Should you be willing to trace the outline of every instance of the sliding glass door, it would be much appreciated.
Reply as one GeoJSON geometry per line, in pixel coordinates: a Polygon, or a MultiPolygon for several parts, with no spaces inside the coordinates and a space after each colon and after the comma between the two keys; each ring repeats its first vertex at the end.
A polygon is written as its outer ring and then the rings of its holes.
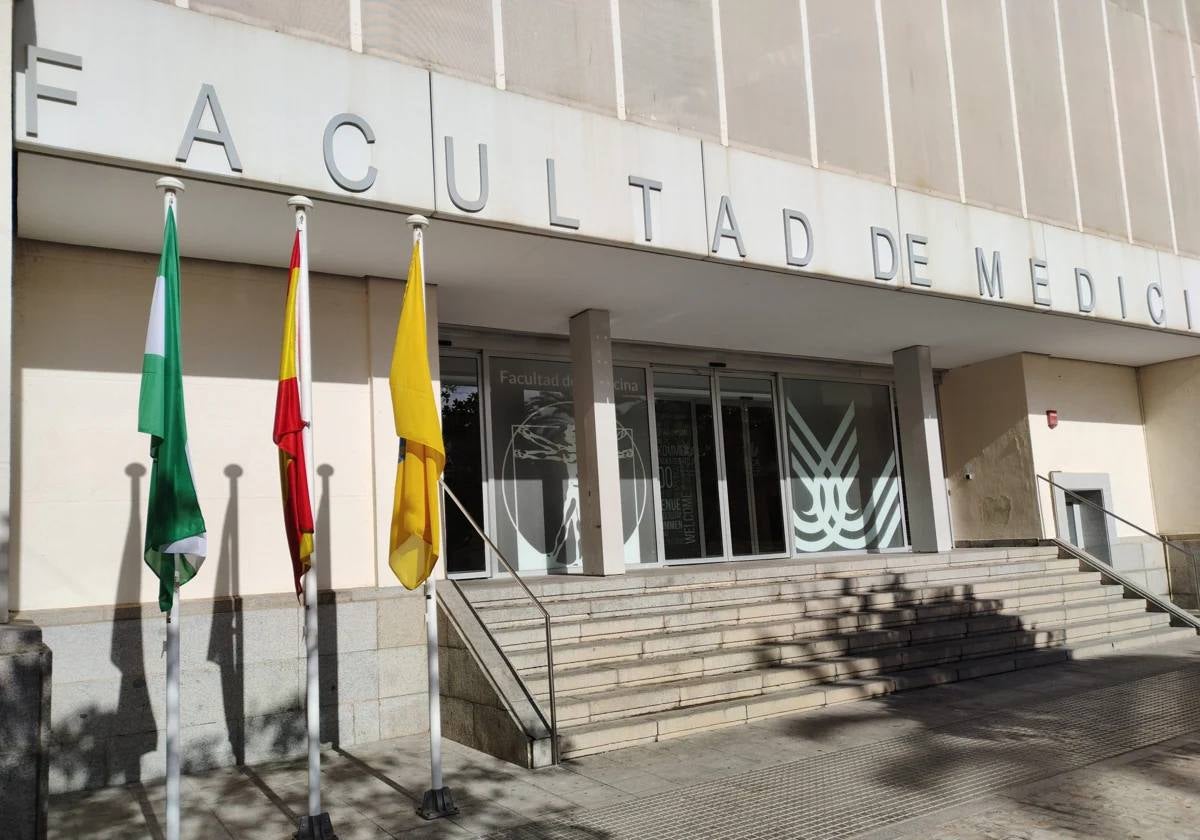
{"type": "Polygon", "coordinates": [[[661,519],[664,557],[667,561],[723,557],[724,550],[718,468],[718,459],[711,377],[703,374],[656,372],[654,376],[655,414],[657,440],[661,519]]]}
{"type": "MultiPolygon", "coordinates": [[[[627,564],[680,563],[903,548],[906,536],[891,387],[885,384],[804,379],[779,373],[616,365],[613,386],[624,549],[627,564]]],[[[447,450],[446,482],[518,569],[535,573],[582,572],[580,494],[571,367],[563,360],[446,351],[441,357],[443,426],[447,450]]],[[[479,576],[496,572],[495,560],[455,506],[445,505],[447,566],[453,576],[479,576]]]]}
{"type": "Polygon", "coordinates": [[[786,552],[783,497],[773,379],[721,374],[718,378],[721,412],[721,423],[731,548],[732,556],[780,555],[786,552]]]}
{"type": "MultiPolygon", "coordinates": [[[[483,436],[480,382],[477,357],[442,355],[440,360],[441,378],[441,402],[443,437],[446,448],[445,483],[462,503],[474,520],[482,525],[487,521],[484,512],[483,436]]],[[[459,509],[451,500],[445,499],[444,516],[446,538],[445,553],[448,573],[457,576],[479,576],[487,573],[487,561],[483,542],[459,509]]]]}
{"type": "MultiPolygon", "coordinates": [[[[497,543],[508,559],[521,571],[560,573],[581,571],[580,496],[572,375],[568,362],[529,358],[488,356],[488,424],[490,431],[493,499],[497,543]]],[[[617,448],[625,556],[629,563],[656,563],[658,559],[652,512],[650,427],[645,369],[617,365],[614,369],[614,403],[617,425],[617,448]]]]}

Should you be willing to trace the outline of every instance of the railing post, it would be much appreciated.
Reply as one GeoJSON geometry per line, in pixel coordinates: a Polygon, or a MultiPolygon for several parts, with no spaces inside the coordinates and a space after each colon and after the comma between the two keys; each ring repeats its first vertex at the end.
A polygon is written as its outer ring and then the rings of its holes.
{"type": "Polygon", "coordinates": [[[550,703],[551,752],[552,762],[556,767],[560,762],[558,738],[554,677],[554,668],[552,646],[551,623],[548,613],[544,618],[545,624],[548,683],[548,688],[550,703]]]}

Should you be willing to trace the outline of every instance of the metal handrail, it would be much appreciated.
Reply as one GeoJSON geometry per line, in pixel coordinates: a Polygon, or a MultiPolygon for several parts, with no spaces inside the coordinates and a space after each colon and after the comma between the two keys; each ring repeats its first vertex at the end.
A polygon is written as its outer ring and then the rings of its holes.
{"type": "Polygon", "coordinates": [[[1136,596],[1156,606],[1193,629],[1200,630],[1200,618],[1175,604],[1167,598],[1153,593],[1128,578],[1109,564],[1101,560],[1082,548],[1062,539],[1055,538],[1053,542],[1059,547],[1102,574],[1115,580],[1126,589],[1133,592],[1136,596]]]}
{"type": "MultiPolygon", "coordinates": [[[[1197,558],[1195,553],[1181,545],[1158,534],[1150,531],[1059,484],[1048,477],[1035,473],[1036,477],[1080,502],[1107,515],[1128,526],[1158,541],[1164,547],[1164,556],[1168,546],[1185,555],[1189,559],[1188,568],[1192,582],[1193,596],[1200,606],[1200,587],[1198,583],[1196,574],[1197,558]]],[[[1062,539],[1055,542],[1063,543],[1062,539]]],[[[1097,562],[1104,563],[1097,558],[1097,562]]],[[[1107,568],[1112,568],[1110,563],[1107,568]]]]}
{"type": "MultiPolygon", "coordinates": [[[[549,612],[520,576],[498,547],[471,515],[443,479],[439,479],[441,488],[480,537],[489,547],[540,612],[544,621],[550,713],[551,751],[552,762],[556,765],[560,764],[558,737],[551,627],[551,617],[549,612]]],[[[464,600],[510,669],[517,677],[522,689],[540,716],[540,708],[502,648],[465,595],[464,600]]]]}
{"type": "Polygon", "coordinates": [[[1037,475],[1037,478],[1073,497],[1079,501],[1141,532],[1146,535],[1187,555],[1194,558],[1194,553],[1179,544],[1144,528],[1132,522],[1063,486],[1045,476],[1037,475]]]}

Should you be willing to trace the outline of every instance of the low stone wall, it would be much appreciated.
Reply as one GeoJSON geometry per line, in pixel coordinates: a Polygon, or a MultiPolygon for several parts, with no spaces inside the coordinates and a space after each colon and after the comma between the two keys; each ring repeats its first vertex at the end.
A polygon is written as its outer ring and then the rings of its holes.
{"type": "MultiPolygon", "coordinates": [[[[165,620],[155,604],[26,612],[18,617],[42,627],[43,640],[53,653],[49,787],[52,793],[159,779],[165,774],[165,620]]],[[[285,594],[182,602],[181,612],[181,731],[183,772],[301,755],[307,750],[304,704],[305,668],[302,611],[294,596],[285,594]]],[[[421,593],[394,587],[322,592],[319,602],[321,734],[323,743],[346,746],[428,731],[424,604],[421,593]]]]}
{"type": "Polygon", "coordinates": [[[47,748],[49,741],[50,678],[52,670],[52,655],[41,639],[41,632],[35,627],[19,621],[10,624],[0,624],[0,826],[6,840],[39,840],[47,835],[47,748]]]}
{"type": "Polygon", "coordinates": [[[509,668],[457,585],[452,582],[439,588],[439,658],[441,669],[440,693],[443,733],[448,738],[526,768],[545,767],[552,763],[550,732],[516,676],[509,668]]]}

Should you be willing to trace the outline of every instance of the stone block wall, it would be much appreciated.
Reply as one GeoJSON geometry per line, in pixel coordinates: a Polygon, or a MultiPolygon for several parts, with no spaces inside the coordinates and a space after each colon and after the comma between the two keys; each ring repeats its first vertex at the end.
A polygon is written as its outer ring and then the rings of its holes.
{"type": "Polygon", "coordinates": [[[49,697],[52,656],[36,627],[19,622],[0,625],[0,833],[9,840],[37,840],[46,836],[46,804],[49,697]]]}
{"type": "Polygon", "coordinates": [[[531,701],[517,676],[511,670],[457,584],[439,587],[439,656],[441,671],[440,695],[443,731],[445,737],[521,766],[530,768],[545,767],[552,763],[552,742],[544,714],[531,701]]]}
{"type": "MultiPolygon", "coordinates": [[[[54,655],[49,785],[52,792],[73,791],[162,778],[165,764],[165,620],[154,604],[125,607],[104,607],[28,612],[20,616],[42,627],[43,639],[54,655]]],[[[302,609],[292,595],[276,595],[184,601],[181,611],[181,729],[183,772],[301,755],[306,751],[304,702],[305,668],[302,609]]],[[[392,587],[322,592],[318,607],[320,664],[321,734],[323,743],[346,746],[428,731],[423,595],[392,587]]]]}

